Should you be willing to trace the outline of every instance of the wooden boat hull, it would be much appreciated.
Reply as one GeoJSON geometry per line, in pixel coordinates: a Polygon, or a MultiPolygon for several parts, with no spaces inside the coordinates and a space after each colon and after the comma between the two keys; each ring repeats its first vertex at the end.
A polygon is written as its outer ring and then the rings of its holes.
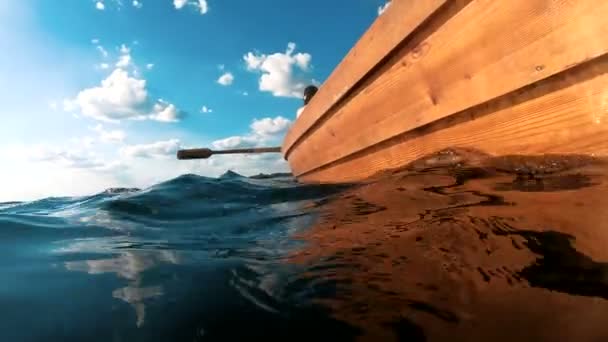
{"type": "Polygon", "coordinates": [[[286,136],[281,150],[296,177],[303,182],[347,182],[363,180],[380,171],[402,166],[422,156],[449,147],[475,148],[494,155],[515,154],[579,153],[608,156],[608,34],[608,2],[600,0],[428,0],[422,1],[394,0],[388,10],[380,16],[339,65],[307,106],[286,136]]]}

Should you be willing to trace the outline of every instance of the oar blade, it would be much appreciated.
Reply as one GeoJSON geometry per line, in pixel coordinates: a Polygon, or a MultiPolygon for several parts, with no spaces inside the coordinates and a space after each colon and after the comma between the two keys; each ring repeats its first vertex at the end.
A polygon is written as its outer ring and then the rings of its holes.
{"type": "Polygon", "coordinates": [[[199,148],[201,149],[197,149],[179,150],[177,153],[177,159],[181,160],[198,159],[206,159],[212,156],[213,155],[213,151],[209,149],[205,148],[199,148]]]}

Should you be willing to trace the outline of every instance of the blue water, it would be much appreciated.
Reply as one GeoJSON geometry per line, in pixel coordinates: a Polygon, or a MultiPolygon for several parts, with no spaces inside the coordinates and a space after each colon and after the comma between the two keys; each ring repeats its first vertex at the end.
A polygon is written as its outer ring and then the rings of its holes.
{"type": "Polygon", "coordinates": [[[608,161],[587,156],[565,155],[491,157],[477,151],[446,150],[426,157],[371,181],[353,186],[301,185],[288,176],[254,179],[228,173],[217,179],[187,175],[144,189],[113,189],[89,197],[45,199],[27,203],[0,203],[0,342],[46,341],[344,341],[608,341],[608,249],[608,161]]]}
{"type": "Polygon", "coordinates": [[[332,319],[327,311],[314,304],[314,300],[332,292],[331,281],[320,286],[300,276],[304,270],[284,261],[286,256],[301,244],[292,235],[311,225],[317,216],[314,203],[340,191],[341,187],[299,185],[289,177],[252,179],[229,173],[217,179],[187,175],[144,189],[118,189],[87,197],[49,198],[27,203],[0,203],[0,341],[193,341],[266,339],[271,340],[349,339],[355,332],[353,328],[332,319]]]}

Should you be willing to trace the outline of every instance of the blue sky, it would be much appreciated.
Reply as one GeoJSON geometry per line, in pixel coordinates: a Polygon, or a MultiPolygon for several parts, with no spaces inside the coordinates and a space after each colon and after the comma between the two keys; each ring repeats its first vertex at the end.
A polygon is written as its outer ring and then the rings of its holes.
{"type": "Polygon", "coordinates": [[[174,155],[177,148],[211,146],[217,148],[279,145],[302,103],[300,96],[304,86],[313,83],[321,84],[379,14],[386,0],[310,0],[306,1],[246,0],[26,0],[0,2],[0,82],[0,118],[0,153],[3,169],[0,179],[0,201],[26,200],[50,196],[91,194],[113,186],[145,187],[187,172],[214,177],[230,169],[246,175],[287,170],[287,164],[277,155],[249,156],[222,156],[205,161],[176,162],[174,155]]]}

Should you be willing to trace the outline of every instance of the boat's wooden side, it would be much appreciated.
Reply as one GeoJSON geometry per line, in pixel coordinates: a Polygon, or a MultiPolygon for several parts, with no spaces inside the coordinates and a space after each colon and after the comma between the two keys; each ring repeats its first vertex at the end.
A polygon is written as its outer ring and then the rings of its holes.
{"type": "Polygon", "coordinates": [[[367,75],[372,74],[375,67],[382,65],[382,60],[392,52],[407,37],[436,11],[449,0],[399,1],[393,3],[390,10],[376,20],[342,61],[335,69],[327,81],[323,84],[322,91],[316,94],[314,99],[298,119],[298,123],[286,135],[283,145],[283,153],[287,154],[295,142],[299,139],[325,116],[331,108],[337,106],[357,88],[357,84],[365,79],[367,75]],[[401,14],[408,13],[407,17],[401,14]]]}
{"type": "MultiPolygon", "coordinates": [[[[605,55],[608,50],[608,2],[596,0],[457,0],[449,1],[435,11],[383,58],[373,70],[355,83],[346,99],[331,101],[332,90],[323,86],[290,131],[283,147],[283,151],[295,175],[303,181],[339,182],[360,180],[382,170],[400,166],[421,156],[448,147],[471,147],[495,154],[528,153],[586,153],[608,156],[608,60],[605,55]]],[[[388,9],[391,21],[408,16],[397,5],[388,9]]],[[[343,69],[331,76],[327,84],[350,71],[343,69]]],[[[394,0],[394,5],[419,2],[394,0]]]]}

